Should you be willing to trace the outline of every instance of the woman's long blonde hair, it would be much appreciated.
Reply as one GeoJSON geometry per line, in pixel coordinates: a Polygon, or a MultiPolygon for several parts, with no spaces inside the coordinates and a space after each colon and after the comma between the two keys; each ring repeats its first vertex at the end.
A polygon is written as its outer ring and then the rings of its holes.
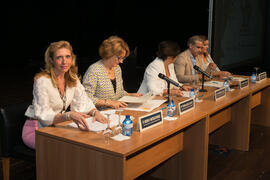
{"type": "Polygon", "coordinates": [[[45,69],[35,75],[34,80],[37,80],[39,77],[44,76],[52,79],[53,86],[57,88],[58,87],[58,83],[54,70],[54,66],[53,61],[54,53],[58,50],[62,48],[66,48],[66,49],[70,50],[72,58],[72,63],[70,68],[65,74],[65,82],[68,87],[75,87],[78,79],[77,73],[78,71],[78,69],[76,65],[76,56],[73,51],[73,49],[69,42],[65,41],[57,41],[59,42],[54,42],[50,44],[45,53],[45,69]]]}

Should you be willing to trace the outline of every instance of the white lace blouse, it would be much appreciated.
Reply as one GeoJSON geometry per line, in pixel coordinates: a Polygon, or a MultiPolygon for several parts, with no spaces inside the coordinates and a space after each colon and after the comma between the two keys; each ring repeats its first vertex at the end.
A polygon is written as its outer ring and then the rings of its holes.
{"type": "MultiPolygon", "coordinates": [[[[52,124],[54,119],[55,115],[61,112],[63,108],[64,103],[57,88],[54,87],[50,78],[44,76],[39,78],[34,82],[33,89],[33,98],[32,105],[30,105],[25,113],[26,116],[34,119],[38,119],[39,127],[44,127],[52,124]]],[[[70,110],[78,112],[89,113],[91,109],[96,108],[92,102],[88,97],[83,86],[78,79],[76,87],[71,87],[73,88],[66,87],[66,95],[65,110],[70,104],[70,110]]]]}

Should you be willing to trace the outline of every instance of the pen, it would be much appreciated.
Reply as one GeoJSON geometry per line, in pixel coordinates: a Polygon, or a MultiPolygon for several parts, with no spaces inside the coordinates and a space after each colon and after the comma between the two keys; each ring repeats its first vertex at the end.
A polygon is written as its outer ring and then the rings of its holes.
{"type": "Polygon", "coordinates": [[[166,105],[165,107],[161,108],[161,110],[166,109],[166,105]]]}
{"type": "Polygon", "coordinates": [[[197,97],[198,99],[204,96],[205,95],[201,95],[197,97]]]}

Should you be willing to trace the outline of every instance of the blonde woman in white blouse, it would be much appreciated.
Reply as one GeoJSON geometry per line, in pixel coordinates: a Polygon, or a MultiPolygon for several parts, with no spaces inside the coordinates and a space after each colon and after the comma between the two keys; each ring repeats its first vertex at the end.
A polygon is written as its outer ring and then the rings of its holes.
{"type": "MultiPolygon", "coordinates": [[[[165,75],[169,78],[176,82],[178,82],[175,72],[174,67],[174,63],[176,59],[176,56],[180,53],[180,49],[179,45],[175,42],[171,41],[162,41],[159,45],[158,47],[157,56],[155,60],[150,63],[147,67],[145,71],[143,80],[140,87],[138,91],[138,93],[143,93],[152,92],[156,95],[159,95],[164,96],[168,94],[167,86],[167,82],[164,80],[159,78],[157,74],[161,73],[165,75]]],[[[181,90],[177,87],[172,84],[170,86],[170,95],[180,96],[184,96],[181,90]]],[[[181,83],[178,83],[186,90],[192,89],[191,88],[190,86],[186,86],[181,83]]]]}
{"type": "Polygon", "coordinates": [[[93,116],[95,120],[105,123],[106,119],[100,112],[96,110],[95,106],[85,93],[85,90],[77,76],[76,56],[74,55],[72,47],[67,41],[58,41],[50,44],[45,53],[45,69],[39,73],[35,75],[34,80],[32,105],[29,106],[25,114],[28,117],[24,125],[22,135],[23,140],[26,145],[35,150],[35,129],[56,124],[65,121],[70,120],[74,121],[81,130],[89,130],[88,124],[86,122],[85,118],[93,116]],[[67,112],[69,105],[71,111],[67,112]]]}

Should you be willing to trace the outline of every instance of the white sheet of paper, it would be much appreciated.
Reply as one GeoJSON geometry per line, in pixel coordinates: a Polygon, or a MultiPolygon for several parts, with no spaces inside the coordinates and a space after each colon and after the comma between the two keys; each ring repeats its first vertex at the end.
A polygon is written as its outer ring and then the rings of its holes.
{"type": "Polygon", "coordinates": [[[177,120],[177,117],[171,117],[167,116],[163,118],[165,119],[164,120],[172,121],[177,120]]]}
{"type": "Polygon", "coordinates": [[[142,104],[129,104],[127,108],[122,108],[126,110],[141,111],[149,112],[158,107],[162,104],[168,100],[148,100],[148,101],[142,104]]]}
{"type": "Polygon", "coordinates": [[[183,93],[183,97],[189,97],[190,91],[182,91],[183,93]]]}
{"type": "Polygon", "coordinates": [[[224,82],[220,81],[208,81],[203,84],[206,86],[215,87],[219,88],[223,87],[224,82]]]}
{"type": "Polygon", "coordinates": [[[145,95],[139,97],[131,96],[124,96],[117,101],[121,101],[129,103],[144,103],[149,100],[153,98],[154,97],[152,92],[151,92],[144,94],[145,95]]]}
{"type": "Polygon", "coordinates": [[[232,77],[231,80],[234,81],[241,81],[246,79],[247,78],[239,77],[232,77]]]}
{"type": "Polygon", "coordinates": [[[129,136],[125,136],[120,133],[121,134],[116,135],[110,138],[117,141],[121,141],[126,140],[131,138],[129,136]]]}
{"type": "MultiPolygon", "coordinates": [[[[107,124],[104,124],[97,121],[93,122],[93,117],[89,117],[91,118],[87,118],[86,120],[90,129],[90,131],[97,132],[105,130],[107,126],[107,124]]],[[[109,113],[110,114],[109,119],[110,117],[110,127],[114,127],[114,126],[118,125],[118,118],[119,118],[117,114],[115,114],[115,110],[109,110],[107,111],[101,111],[101,112],[107,119],[107,116],[105,114],[109,113]]],[[[66,126],[77,128],[79,127],[76,124],[76,123],[73,122],[69,124],[66,126]]],[[[120,117],[120,123],[122,123],[126,116],[122,115],[120,117]]],[[[135,117],[131,117],[132,120],[135,117]]]]}

